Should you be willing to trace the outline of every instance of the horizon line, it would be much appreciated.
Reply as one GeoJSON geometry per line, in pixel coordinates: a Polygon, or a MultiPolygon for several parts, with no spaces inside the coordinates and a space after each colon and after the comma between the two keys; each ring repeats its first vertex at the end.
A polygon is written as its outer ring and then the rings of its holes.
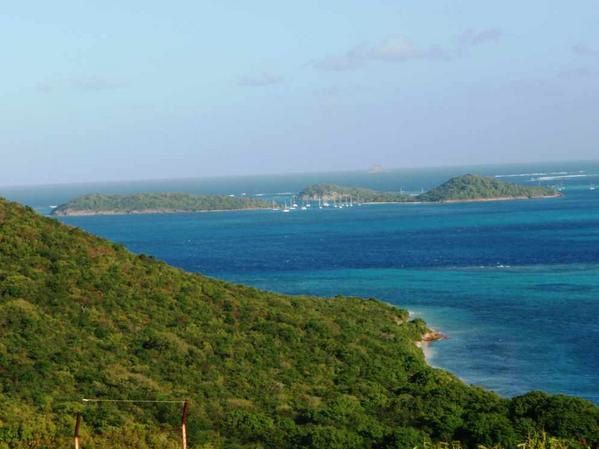
{"type": "Polygon", "coordinates": [[[64,181],[44,183],[0,184],[0,189],[24,189],[28,188],[95,185],[107,185],[137,183],[143,183],[204,180],[239,178],[249,178],[287,176],[298,176],[305,175],[357,173],[372,174],[372,176],[403,170],[428,170],[458,168],[467,168],[543,164],[576,163],[599,163],[599,159],[560,159],[545,161],[540,160],[521,162],[500,162],[465,164],[427,165],[408,166],[387,168],[379,164],[372,164],[370,168],[308,171],[295,171],[273,172],[250,174],[235,174],[188,176],[177,178],[170,177],[166,178],[136,178],[112,180],[72,181],[64,181]],[[375,167],[381,167],[382,171],[372,173],[368,172],[375,167]]]}

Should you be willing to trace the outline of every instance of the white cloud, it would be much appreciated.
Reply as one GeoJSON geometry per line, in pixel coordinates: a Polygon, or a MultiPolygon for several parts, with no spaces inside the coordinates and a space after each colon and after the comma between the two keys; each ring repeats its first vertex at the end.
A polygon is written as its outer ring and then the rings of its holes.
{"type": "Polygon", "coordinates": [[[599,72],[596,71],[587,67],[577,67],[579,68],[566,69],[562,70],[557,74],[558,78],[565,80],[575,80],[599,78],[599,72]]]}
{"type": "Polygon", "coordinates": [[[598,50],[591,48],[584,44],[580,43],[573,45],[572,47],[572,51],[576,54],[580,56],[599,56],[599,50],[598,50]]]}
{"type": "Polygon", "coordinates": [[[387,39],[376,46],[370,48],[364,49],[364,57],[368,59],[392,62],[402,62],[417,59],[443,59],[447,57],[446,53],[439,47],[434,47],[422,49],[418,47],[413,43],[405,38],[396,36],[387,39]]]}
{"type": "Polygon", "coordinates": [[[463,46],[474,46],[482,44],[499,40],[503,34],[501,30],[497,28],[488,28],[484,29],[468,29],[461,33],[458,37],[459,44],[463,46]]]}
{"type": "Polygon", "coordinates": [[[97,76],[92,76],[90,77],[83,77],[47,80],[41,82],[37,85],[37,89],[45,93],[64,90],[75,90],[91,92],[96,91],[104,91],[117,89],[127,87],[129,83],[119,80],[97,76]]]}
{"type": "Polygon", "coordinates": [[[365,61],[351,51],[345,54],[339,55],[329,56],[319,60],[315,60],[312,64],[315,68],[326,71],[346,71],[358,69],[364,65],[365,61]]]}
{"type": "Polygon", "coordinates": [[[315,97],[322,98],[340,98],[345,97],[350,95],[361,94],[368,94],[372,90],[370,87],[363,85],[358,85],[344,86],[334,85],[336,86],[323,87],[315,89],[312,92],[315,97]]]}
{"type": "Polygon", "coordinates": [[[271,85],[283,83],[284,79],[282,76],[267,72],[263,72],[256,75],[247,75],[242,77],[238,79],[237,83],[239,86],[250,87],[258,87],[271,85]]]}
{"type": "Polygon", "coordinates": [[[354,70],[365,66],[370,62],[376,61],[396,63],[414,60],[440,60],[447,59],[451,56],[440,47],[436,46],[428,48],[421,48],[415,45],[414,43],[402,36],[392,36],[375,45],[361,45],[353,48],[344,54],[329,56],[312,62],[313,67],[321,70],[332,71],[341,71],[354,70]]]}

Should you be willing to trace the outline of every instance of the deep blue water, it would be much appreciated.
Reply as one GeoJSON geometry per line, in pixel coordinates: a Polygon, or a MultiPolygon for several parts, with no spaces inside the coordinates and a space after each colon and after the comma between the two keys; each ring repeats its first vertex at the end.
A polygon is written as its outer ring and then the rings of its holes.
{"type": "MultiPolygon", "coordinates": [[[[431,364],[450,370],[465,380],[510,396],[535,389],[579,395],[599,403],[599,206],[599,191],[588,188],[593,182],[599,185],[599,164],[571,163],[548,166],[521,166],[485,167],[475,170],[487,174],[504,174],[568,172],[564,174],[532,175],[505,178],[510,181],[563,185],[565,196],[561,199],[438,205],[375,205],[341,209],[297,211],[288,214],[272,211],[133,216],[71,217],[61,220],[127,245],[132,251],[148,253],[182,268],[275,291],[333,296],[339,294],[379,298],[408,309],[448,335],[450,339],[431,345],[431,364]]],[[[393,190],[421,190],[468,169],[458,169],[399,171],[381,175],[345,174],[233,179],[226,180],[149,183],[128,186],[129,191],[148,189],[229,193],[270,194],[297,190],[312,181],[328,181],[393,190]]],[[[90,190],[90,185],[39,189],[0,189],[0,194],[24,201],[42,210],[67,198],[90,190]]],[[[124,191],[123,185],[96,185],[92,191],[124,191]]]]}

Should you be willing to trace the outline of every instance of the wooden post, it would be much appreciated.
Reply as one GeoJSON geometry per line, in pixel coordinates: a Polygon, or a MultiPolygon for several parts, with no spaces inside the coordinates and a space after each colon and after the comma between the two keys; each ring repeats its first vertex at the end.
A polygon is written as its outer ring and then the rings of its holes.
{"type": "Polygon", "coordinates": [[[189,409],[189,405],[187,400],[185,400],[183,404],[182,416],[181,425],[182,449],[187,449],[187,434],[186,430],[187,424],[187,418],[189,409]]]}
{"type": "Polygon", "coordinates": [[[75,430],[74,435],[74,439],[75,449],[80,449],[80,429],[81,417],[80,413],[77,413],[76,418],[75,430]]]}

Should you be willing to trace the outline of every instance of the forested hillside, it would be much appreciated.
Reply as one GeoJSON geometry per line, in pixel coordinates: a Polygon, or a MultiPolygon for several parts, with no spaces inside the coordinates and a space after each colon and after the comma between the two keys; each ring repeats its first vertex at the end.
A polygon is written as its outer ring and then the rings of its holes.
{"type": "Polygon", "coordinates": [[[409,195],[397,192],[382,192],[365,188],[342,186],[331,184],[313,184],[303,189],[298,195],[303,200],[316,200],[321,199],[327,201],[349,201],[350,197],[353,201],[358,202],[372,203],[381,202],[404,202],[414,200],[409,195]]]}
{"type": "Polygon", "coordinates": [[[394,202],[398,203],[411,202],[435,202],[472,201],[492,199],[516,199],[558,196],[557,192],[551,188],[524,185],[504,182],[491,177],[467,174],[455,177],[428,191],[418,195],[410,195],[399,192],[382,192],[364,188],[341,186],[330,184],[315,184],[307,187],[298,194],[301,199],[306,200],[347,200],[351,197],[355,201],[368,203],[385,202],[394,202]]]}
{"type": "Polygon", "coordinates": [[[435,202],[450,201],[460,201],[494,199],[529,198],[535,198],[551,196],[556,196],[557,192],[551,188],[524,185],[504,182],[491,177],[486,177],[478,175],[469,174],[452,178],[441,185],[417,197],[419,201],[435,202]]]}
{"type": "Polygon", "coordinates": [[[59,206],[53,210],[53,215],[84,215],[107,214],[154,213],[189,212],[267,208],[271,206],[268,202],[253,198],[239,197],[232,197],[224,195],[197,195],[182,193],[141,193],[143,194],[119,195],[112,195],[92,194],[81,196],[59,206]]]}
{"type": "Polygon", "coordinates": [[[429,367],[415,343],[427,329],[421,320],[410,321],[407,312],[377,301],[338,297],[331,299],[279,295],[187,273],[147,256],[130,254],[125,248],[37,214],[32,210],[0,199],[0,448],[70,448],[75,412],[83,413],[83,448],[179,448],[176,432],[181,414],[179,404],[97,404],[81,402],[81,398],[126,399],[189,399],[191,404],[189,427],[190,448],[267,448],[370,449],[411,448],[428,440],[460,440],[467,446],[499,443],[512,448],[532,431],[545,430],[551,435],[567,440],[572,447],[596,446],[599,442],[599,409],[585,400],[535,393],[509,400],[478,388],[468,386],[449,373],[429,367]]]}

